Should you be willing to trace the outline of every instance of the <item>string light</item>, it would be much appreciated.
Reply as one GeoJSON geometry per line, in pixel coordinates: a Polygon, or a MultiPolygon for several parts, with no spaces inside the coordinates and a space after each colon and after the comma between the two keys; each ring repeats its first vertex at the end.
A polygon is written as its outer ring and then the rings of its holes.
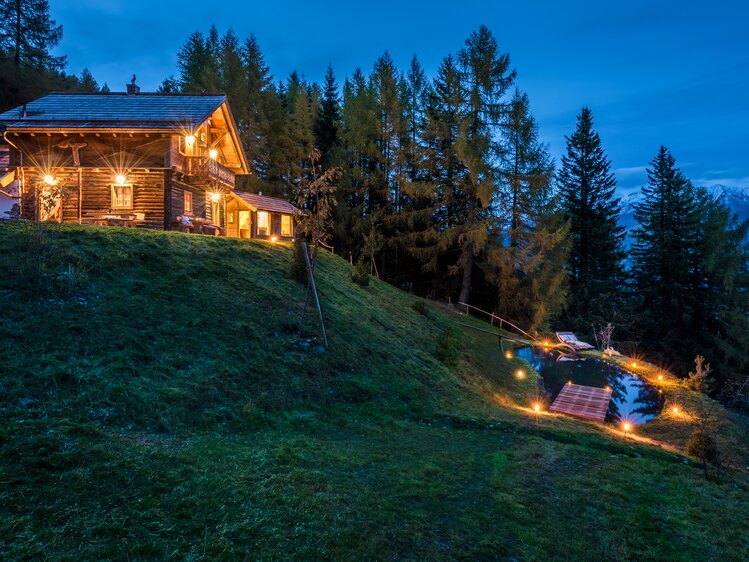
{"type": "Polygon", "coordinates": [[[507,360],[511,360],[513,357],[513,355],[511,351],[506,351],[505,353],[505,357],[507,360]]]}

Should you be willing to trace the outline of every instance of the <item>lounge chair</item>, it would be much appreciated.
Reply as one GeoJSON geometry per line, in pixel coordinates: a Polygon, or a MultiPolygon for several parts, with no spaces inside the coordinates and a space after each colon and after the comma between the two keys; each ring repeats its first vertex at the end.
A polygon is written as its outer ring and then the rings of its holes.
{"type": "Polygon", "coordinates": [[[579,340],[574,333],[570,332],[557,332],[556,335],[560,342],[568,345],[574,349],[579,351],[582,350],[594,349],[594,346],[588,343],[579,340]]]}

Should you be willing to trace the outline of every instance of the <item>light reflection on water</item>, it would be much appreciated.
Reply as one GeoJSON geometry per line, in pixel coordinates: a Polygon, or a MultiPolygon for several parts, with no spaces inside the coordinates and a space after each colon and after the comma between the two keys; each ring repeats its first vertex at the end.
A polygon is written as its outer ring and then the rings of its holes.
{"type": "Polygon", "coordinates": [[[569,379],[576,384],[601,388],[612,387],[612,397],[605,421],[617,423],[625,420],[634,424],[642,424],[648,422],[662,411],[664,400],[656,388],[647,382],[616,365],[596,358],[589,358],[573,361],[559,360],[560,356],[557,351],[545,351],[539,348],[526,347],[516,350],[517,356],[527,361],[542,377],[543,388],[552,402],[569,379]]]}

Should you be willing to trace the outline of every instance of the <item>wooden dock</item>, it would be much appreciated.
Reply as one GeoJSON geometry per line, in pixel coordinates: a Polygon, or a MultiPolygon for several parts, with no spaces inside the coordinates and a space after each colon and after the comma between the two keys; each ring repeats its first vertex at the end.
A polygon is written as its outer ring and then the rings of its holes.
{"type": "Polygon", "coordinates": [[[561,413],[591,421],[604,422],[613,390],[567,383],[557,396],[550,408],[551,412],[561,413]]]}

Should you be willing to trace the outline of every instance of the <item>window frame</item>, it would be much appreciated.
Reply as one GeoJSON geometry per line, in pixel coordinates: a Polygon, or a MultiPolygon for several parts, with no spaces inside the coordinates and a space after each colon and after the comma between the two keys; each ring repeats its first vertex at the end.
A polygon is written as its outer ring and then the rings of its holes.
{"type": "Polygon", "coordinates": [[[111,184],[111,209],[114,211],[129,210],[133,210],[134,206],[134,188],[133,184],[111,184]],[[128,188],[130,193],[129,206],[119,206],[115,203],[117,203],[116,189],[128,188]]]}
{"type": "Polygon", "coordinates": [[[288,214],[282,213],[281,216],[280,235],[283,237],[289,237],[293,236],[293,225],[292,216],[288,214]],[[284,230],[284,223],[287,222],[288,230],[284,230]]]}
{"type": "Polygon", "coordinates": [[[257,236],[270,236],[271,224],[271,212],[267,211],[258,210],[256,214],[257,216],[257,236]],[[265,232],[261,232],[261,222],[260,218],[261,214],[266,218],[265,226],[263,227],[265,232]]]}
{"type": "Polygon", "coordinates": [[[194,215],[194,200],[193,193],[185,188],[183,191],[183,214],[190,216],[194,215]],[[189,201],[189,211],[188,208],[188,199],[189,201]]]}

